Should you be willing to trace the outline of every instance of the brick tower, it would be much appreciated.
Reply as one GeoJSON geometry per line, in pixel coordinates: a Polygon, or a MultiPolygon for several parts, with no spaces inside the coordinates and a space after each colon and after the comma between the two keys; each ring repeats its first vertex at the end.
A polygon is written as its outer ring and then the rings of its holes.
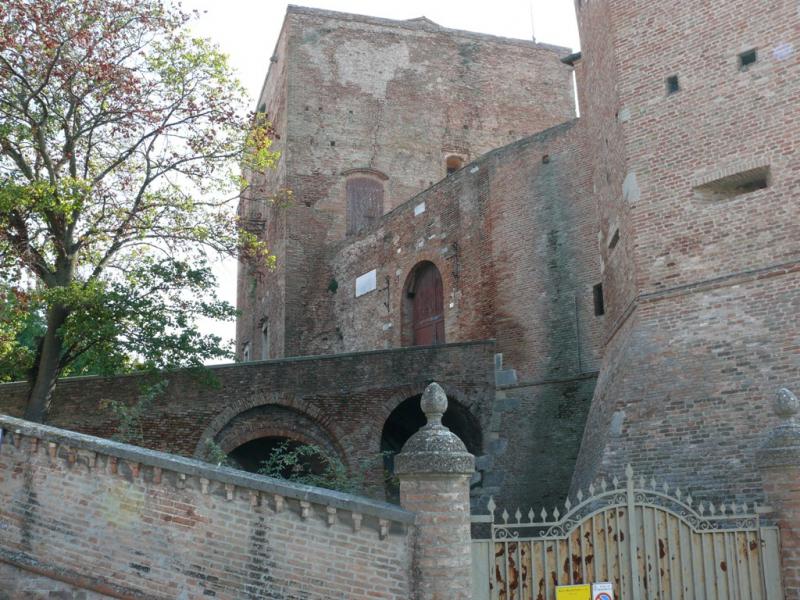
{"type": "Polygon", "coordinates": [[[603,360],[572,487],[584,486],[597,474],[621,471],[626,461],[633,462],[638,471],[665,475],[677,483],[744,498],[761,496],[754,456],[758,433],[774,424],[767,405],[775,387],[800,385],[800,194],[800,35],[797,2],[781,1],[754,4],[745,0],[710,3],[675,0],[576,0],[583,52],[576,64],[581,113],[593,159],[592,179],[600,226],[599,241],[606,309],[603,360]]]}

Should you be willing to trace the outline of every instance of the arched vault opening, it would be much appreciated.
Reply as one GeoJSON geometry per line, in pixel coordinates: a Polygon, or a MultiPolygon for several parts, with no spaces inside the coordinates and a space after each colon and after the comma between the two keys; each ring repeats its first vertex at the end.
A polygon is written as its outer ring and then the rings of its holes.
{"type": "MultiPolygon", "coordinates": [[[[406,441],[426,423],[426,419],[420,407],[420,395],[415,395],[401,402],[391,413],[384,423],[381,440],[381,449],[384,459],[384,467],[387,473],[386,496],[388,501],[399,501],[399,485],[393,476],[394,470],[394,456],[399,453],[406,441]]],[[[448,397],[448,407],[441,422],[461,439],[469,452],[476,456],[482,455],[482,432],[477,419],[464,405],[448,397]]]]}

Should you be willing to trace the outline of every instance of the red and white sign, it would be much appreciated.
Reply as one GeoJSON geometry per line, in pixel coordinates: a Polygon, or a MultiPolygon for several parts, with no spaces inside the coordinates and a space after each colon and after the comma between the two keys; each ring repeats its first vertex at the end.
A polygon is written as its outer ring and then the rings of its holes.
{"type": "Polygon", "coordinates": [[[611,583],[605,582],[600,583],[592,583],[592,600],[614,600],[613,587],[611,583]]]}

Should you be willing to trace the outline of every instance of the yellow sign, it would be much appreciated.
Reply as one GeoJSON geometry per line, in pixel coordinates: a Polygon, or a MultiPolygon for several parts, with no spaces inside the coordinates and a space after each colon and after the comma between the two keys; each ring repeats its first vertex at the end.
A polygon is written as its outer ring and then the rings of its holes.
{"type": "Polygon", "coordinates": [[[580,585],[558,586],[556,588],[556,600],[591,600],[591,585],[580,585]]]}

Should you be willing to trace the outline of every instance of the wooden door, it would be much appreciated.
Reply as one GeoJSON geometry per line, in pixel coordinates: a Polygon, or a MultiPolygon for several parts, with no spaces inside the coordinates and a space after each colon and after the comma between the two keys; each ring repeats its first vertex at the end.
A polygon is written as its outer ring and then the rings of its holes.
{"type": "Polygon", "coordinates": [[[445,343],[443,305],[443,289],[441,276],[436,266],[431,263],[426,263],[418,268],[415,277],[412,304],[412,319],[413,345],[432,345],[445,343]]]}

